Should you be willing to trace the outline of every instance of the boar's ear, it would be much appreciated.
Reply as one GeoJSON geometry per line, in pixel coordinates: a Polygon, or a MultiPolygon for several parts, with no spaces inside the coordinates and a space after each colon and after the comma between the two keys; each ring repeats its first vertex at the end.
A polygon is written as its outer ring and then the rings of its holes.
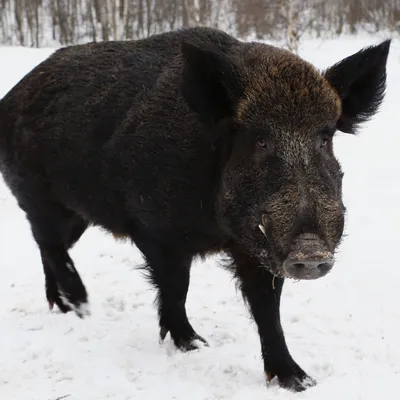
{"type": "Polygon", "coordinates": [[[378,45],[366,48],[346,58],[325,71],[324,76],[339,95],[342,101],[342,112],[337,125],[337,129],[343,132],[350,133],[355,133],[359,124],[366,121],[375,114],[384,98],[386,83],[386,64],[391,40],[387,40],[378,45]]]}
{"type": "Polygon", "coordinates": [[[182,43],[183,67],[182,94],[189,106],[199,117],[202,122],[210,125],[218,123],[220,120],[234,116],[236,104],[241,93],[241,88],[237,68],[233,62],[224,54],[219,49],[202,48],[185,41],[182,43]]]}

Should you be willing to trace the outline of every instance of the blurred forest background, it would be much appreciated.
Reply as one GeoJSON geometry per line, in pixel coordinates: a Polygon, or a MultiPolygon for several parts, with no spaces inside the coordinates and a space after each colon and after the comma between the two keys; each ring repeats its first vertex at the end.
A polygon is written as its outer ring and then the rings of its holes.
{"type": "Polygon", "coordinates": [[[334,37],[345,33],[355,34],[362,31],[371,33],[384,31],[393,34],[400,34],[400,0],[0,0],[0,44],[38,47],[117,39],[143,38],[152,34],[184,27],[204,25],[220,28],[243,38],[254,39],[270,39],[281,43],[295,52],[299,42],[304,35],[315,37],[334,37]]]}

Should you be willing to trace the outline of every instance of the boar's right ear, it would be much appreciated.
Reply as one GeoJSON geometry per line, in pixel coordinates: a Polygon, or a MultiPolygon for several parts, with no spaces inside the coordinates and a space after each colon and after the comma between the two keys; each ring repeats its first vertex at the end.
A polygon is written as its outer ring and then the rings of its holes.
{"type": "Polygon", "coordinates": [[[182,94],[189,106],[199,117],[202,122],[209,125],[213,125],[225,118],[233,117],[235,113],[235,107],[242,91],[238,72],[234,62],[230,59],[218,49],[201,48],[184,40],[182,44],[183,66],[182,94]]]}

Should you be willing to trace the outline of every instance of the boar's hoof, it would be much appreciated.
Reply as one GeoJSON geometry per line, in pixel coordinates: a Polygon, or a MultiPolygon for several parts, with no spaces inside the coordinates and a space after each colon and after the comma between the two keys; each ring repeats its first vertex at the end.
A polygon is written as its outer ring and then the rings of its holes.
{"type": "Polygon", "coordinates": [[[183,340],[175,341],[175,344],[180,350],[185,352],[199,349],[200,347],[198,343],[195,342],[197,341],[202,342],[204,346],[209,347],[209,345],[207,341],[199,335],[195,334],[191,339],[187,340],[183,340]]]}
{"type": "Polygon", "coordinates": [[[88,304],[88,297],[86,289],[78,274],[74,274],[63,281],[63,286],[56,279],[54,275],[50,270],[45,268],[45,285],[46,297],[51,311],[54,307],[55,303],[62,313],[67,313],[71,311],[74,311],[78,317],[83,318],[90,315],[90,312],[88,304]]]}
{"type": "Polygon", "coordinates": [[[297,374],[293,374],[288,376],[277,375],[272,373],[266,373],[267,380],[268,384],[274,377],[277,377],[280,386],[291,391],[296,392],[300,392],[306,390],[307,388],[315,386],[318,383],[314,379],[309,376],[304,372],[300,370],[297,374]]]}
{"type": "Polygon", "coordinates": [[[53,310],[55,304],[58,306],[59,310],[63,313],[67,313],[71,311],[74,311],[79,318],[83,318],[90,315],[90,311],[87,303],[82,303],[75,306],[70,305],[64,301],[58,293],[55,297],[51,298],[48,297],[49,310],[53,310]]]}
{"type": "Polygon", "coordinates": [[[72,303],[71,299],[66,296],[60,289],[55,292],[50,292],[47,287],[46,293],[49,306],[50,310],[52,310],[55,303],[62,313],[67,313],[73,310],[80,319],[85,317],[90,316],[89,306],[87,302],[87,297],[81,301],[77,300],[72,303]]]}
{"type": "Polygon", "coordinates": [[[58,291],[57,287],[51,287],[47,286],[46,289],[46,295],[50,310],[53,310],[54,306],[55,303],[62,313],[66,313],[72,310],[71,309],[67,304],[65,304],[62,300],[60,294],[58,291]]]}
{"type": "Polygon", "coordinates": [[[288,389],[294,392],[300,392],[306,390],[307,388],[312,387],[316,385],[316,381],[312,378],[308,376],[302,379],[295,376],[290,376],[292,377],[288,377],[281,380],[278,378],[279,379],[279,383],[281,387],[288,389]]]}
{"type": "Polygon", "coordinates": [[[52,310],[53,310],[54,306],[55,303],[59,309],[62,313],[67,313],[71,311],[71,309],[68,305],[64,304],[59,296],[51,299],[48,298],[49,309],[52,310]]]}
{"type": "MultiPolygon", "coordinates": [[[[182,335],[171,335],[175,345],[177,348],[184,352],[186,352],[199,349],[200,347],[196,341],[202,342],[204,346],[209,347],[208,342],[201,336],[194,332],[189,336],[187,338],[182,335]]],[[[167,328],[161,326],[160,333],[160,340],[163,342],[168,332],[167,328]]]]}

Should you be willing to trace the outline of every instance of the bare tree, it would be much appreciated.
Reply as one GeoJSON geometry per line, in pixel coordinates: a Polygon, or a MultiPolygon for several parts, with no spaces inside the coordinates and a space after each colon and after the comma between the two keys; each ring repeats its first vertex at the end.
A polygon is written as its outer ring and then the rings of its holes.
{"type": "Polygon", "coordinates": [[[0,44],[16,44],[37,47],[52,44],[64,44],[78,43],[90,40],[134,39],[169,30],[192,26],[213,26],[244,38],[271,39],[280,41],[290,50],[297,52],[299,43],[305,34],[324,36],[340,35],[344,33],[356,33],[361,30],[372,32],[390,31],[394,34],[400,34],[400,0],[0,0],[0,44]]]}

